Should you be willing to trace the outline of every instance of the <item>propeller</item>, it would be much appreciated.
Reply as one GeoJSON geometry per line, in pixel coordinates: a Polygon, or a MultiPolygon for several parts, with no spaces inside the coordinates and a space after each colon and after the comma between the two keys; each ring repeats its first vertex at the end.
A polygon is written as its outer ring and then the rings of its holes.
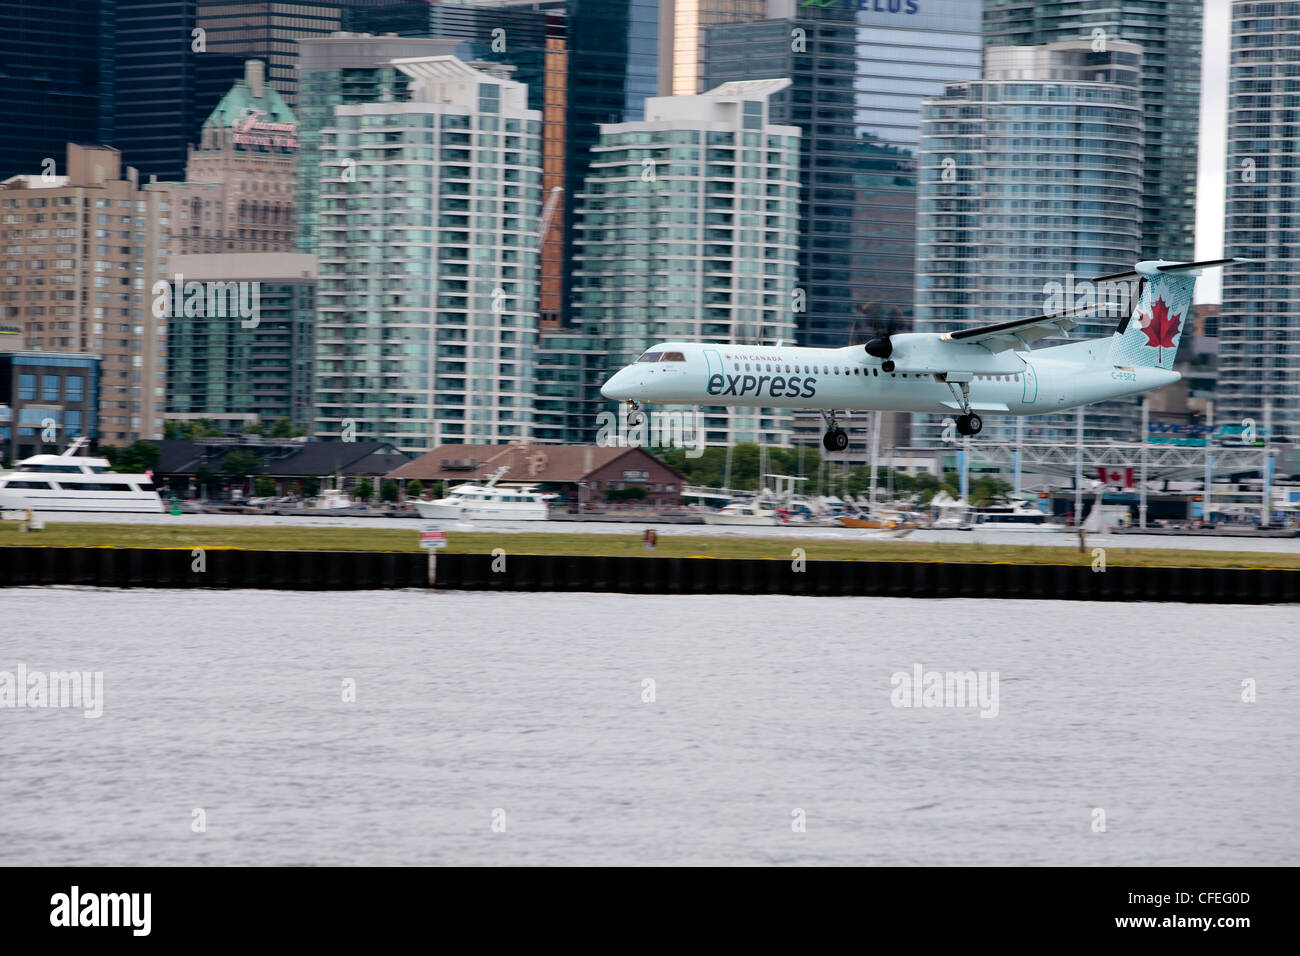
{"type": "Polygon", "coordinates": [[[887,372],[892,371],[895,365],[889,360],[892,354],[892,336],[901,329],[901,316],[896,306],[889,307],[887,313],[878,301],[874,300],[863,305],[861,310],[869,325],[875,333],[864,346],[866,353],[882,360],[882,369],[887,372]]]}

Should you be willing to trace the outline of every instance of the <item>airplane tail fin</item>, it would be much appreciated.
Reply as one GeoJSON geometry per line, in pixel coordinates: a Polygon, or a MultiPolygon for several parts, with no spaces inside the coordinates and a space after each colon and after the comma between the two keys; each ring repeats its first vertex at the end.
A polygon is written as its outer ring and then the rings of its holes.
{"type": "Polygon", "coordinates": [[[1124,367],[1172,369],[1177,349],[1183,333],[1191,305],[1194,285],[1203,268],[1257,261],[1241,258],[1224,259],[1184,263],[1151,260],[1137,263],[1133,271],[1100,277],[1093,281],[1097,283],[1138,277],[1140,290],[1134,312],[1121,322],[1112,339],[1110,355],[1112,365],[1124,367]]]}

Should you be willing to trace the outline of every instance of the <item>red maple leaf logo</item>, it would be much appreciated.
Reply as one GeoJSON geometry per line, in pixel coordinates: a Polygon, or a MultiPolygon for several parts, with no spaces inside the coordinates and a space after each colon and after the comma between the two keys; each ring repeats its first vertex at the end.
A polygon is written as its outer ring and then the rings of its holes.
{"type": "Polygon", "coordinates": [[[1152,303],[1151,315],[1142,317],[1139,323],[1141,329],[1148,338],[1148,345],[1159,350],[1159,362],[1163,361],[1163,347],[1175,348],[1175,336],[1179,333],[1181,316],[1169,314],[1168,306],[1161,298],[1152,303]]]}

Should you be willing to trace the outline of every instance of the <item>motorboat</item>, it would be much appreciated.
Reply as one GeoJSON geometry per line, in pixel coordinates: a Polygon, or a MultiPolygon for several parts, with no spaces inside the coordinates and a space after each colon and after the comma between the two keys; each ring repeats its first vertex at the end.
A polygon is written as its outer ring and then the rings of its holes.
{"type": "Polygon", "coordinates": [[[150,473],[138,474],[112,472],[108,459],[77,454],[89,446],[89,438],[77,438],[61,455],[41,454],[20,460],[11,471],[0,473],[0,511],[147,513],[164,512],[165,507],[150,473]]]}
{"type": "Polygon", "coordinates": [[[502,467],[484,482],[469,482],[453,486],[445,497],[432,501],[416,501],[415,507],[420,516],[427,519],[440,519],[518,521],[546,520],[550,517],[548,503],[554,496],[536,491],[534,485],[507,487],[497,484],[509,468],[502,467]]]}

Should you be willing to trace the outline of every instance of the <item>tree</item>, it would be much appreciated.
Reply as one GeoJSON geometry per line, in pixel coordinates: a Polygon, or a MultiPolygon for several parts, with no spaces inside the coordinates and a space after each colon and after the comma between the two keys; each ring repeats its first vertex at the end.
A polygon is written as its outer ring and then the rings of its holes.
{"type": "Polygon", "coordinates": [[[969,495],[971,504],[976,507],[982,507],[1008,497],[1014,489],[1010,484],[1000,479],[990,475],[983,475],[970,482],[969,489],[969,495]]]}
{"type": "Polygon", "coordinates": [[[257,421],[246,424],[241,430],[242,434],[260,436],[264,435],[265,430],[263,425],[257,421]]]}
{"type": "Polygon", "coordinates": [[[219,464],[220,471],[228,479],[232,481],[241,481],[251,475],[261,473],[261,459],[253,453],[245,449],[235,449],[223,457],[219,464]]]}
{"type": "Polygon", "coordinates": [[[354,488],[354,496],[363,501],[368,501],[374,496],[374,489],[372,481],[367,477],[362,477],[356,484],[354,488]]]}
{"type": "Polygon", "coordinates": [[[418,479],[414,479],[407,483],[406,493],[409,498],[415,499],[419,499],[423,492],[423,485],[418,479]]]}
{"type": "Polygon", "coordinates": [[[382,481],[380,495],[381,500],[385,502],[394,503],[398,500],[399,492],[397,482],[391,479],[382,481]]]}
{"type": "Polygon", "coordinates": [[[216,426],[214,422],[207,418],[179,423],[179,437],[184,440],[195,441],[208,437],[224,437],[224,432],[216,426]]]}
{"type": "Polygon", "coordinates": [[[294,428],[294,423],[288,419],[277,419],[270,423],[270,427],[266,433],[273,438],[294,438],[307,433],[301,428],[294,428]]]}
{"type": "MultiPolygon", "coordinates": [[[[698,458],[687,457],[687,449],[675,448],[662,450],[657,457],[666,465],[681,474],[687,483],[712,487],[721,487],[726,479],[726,448],[709,446],[698,458]]],[[[815,475],[821,465],[821,455],[816,449],[807,446],[790,448],[767,448],[769,472],[797,476],[815,475]]],[[[759,470],[760,454],[759,445],[752,443],[739,443],[732,448],[730,486],[734,489],[758,489],[760,480],[759,470]]]]}
{"type": "Polygon", "coordinates": [[[301,494],[307,497],[313,497],[318,495],[320,487],[320,480],[315,477],[304,477],[300,483],[300,488],[301,494]]]}
{"type": "Polygon", "coordinates": [[[104,450],[113,471],[121,473],[142,473],[157,469],[160,458],[160,451],[156,446],[146,441],[137,441],[130,446],[123,448],[108,447],[104,450]]]}
{"type": "Polygon", "coordinates": [[[277,493],[277,489],[275,481],[271,478],[266,476],[259,476],[255,483],[255,494],[259,497],[274,497],[277,493]]]}

